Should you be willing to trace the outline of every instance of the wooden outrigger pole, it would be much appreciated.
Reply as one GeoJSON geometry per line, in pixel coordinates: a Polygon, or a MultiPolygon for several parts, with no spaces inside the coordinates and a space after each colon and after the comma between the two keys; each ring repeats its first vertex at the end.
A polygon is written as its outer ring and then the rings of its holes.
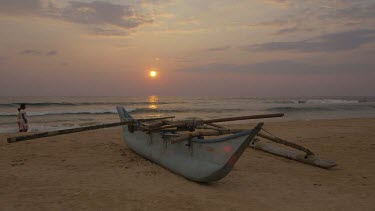
{"type": "Polygon", "coordinates": [[[150,121],[167,119],[174,118],[174,116],[168,116],[166,117],[155,118],[143,119],[139,119],[135,121],[134,120],[130,121],[126,121],[113,123],[97,125],[84,127],[68,129],[54,131],[39,133],[28,135],[13,137],[8,138],[6,142],[11,143],[29,140],[46,137],[48,137],[66,134],[74,133],[92,130],[114,127],[133,124],[137,121],[143,122],[150,121]]]}
{"type": "MultiPolygon", "coordinates": [[[[257,139],[253,139],[250,143],[249,147],[269,153],[278,156],[293,160],[307,164],[322,168],[328,169],[338,165],[333,161],[321,159],[317,157],[313,154],[308,155],[297,151],[288,150],[284,148],[276,146],[277,145],[267,143],[256,138],[257,139]]],[[[257,133],[259,137],[262,137],[262,134],[257,133]]],[[[267,139],[272,141],[273,137],[272,139],[267,139]]]]}
{"type": "MultiPolygon", "coordinates": [[[[257,135],[257,136],[279,144],[287,146],[295,149],[300,151],[294,151],[283,148],[276,145],[265,142],[257,138],[253,139],[250,143],[249,147],[269,153],[278,156],[297,161],[322,168],[328,169],[333,167],[337,165],[335,162],[328,160],[321,159],[315,156],[315,154],[306,148],[294,143],[277,137],[273,137],[260,132],[257,135]]],[[[207,136],[216,136],[226,134],[231,134],[241,132],[245,130],[241,129],[229,129],[224,128],[214,131],[200,131],[188,132],[180,135],[176,137],[171,138],[171,143],[177,143],[188,140],[192,138],[207,136]]]]}
{"type": "MultiPolygon", "coordinates": [[[[136,124],[138,122],[145,122],[149,121],[162,120],[174,118],[174,116],[169,116],[165,117],[155,118],[143,119],[139,119],[130,121],[126,121],[113,123],[98,125],[76,128],[54,131],[40,133],[29,135],[8,138],[7,141],[8,143],[12,143],[40,138],[60,135],[79,132],[98,129],[128,125],[136,124]]],[[[259,115],[245,116],[225,118],[206,120],[202,120],[202,123],[209,123],[229,121],[244,120],[253,119],[270,118],[277,117],[281,117],[285,114],[279,113],[274,114],[269,114],[259,115]]],[[[170,124],[160,126],[159,124],[155,124],[159,127],[150,128],[146,128],[152,130],[161,130],[174,127],[180,127],[186,125],[186,121],[177,121],[175,122],[167,122],[170,124]]],[[[194,122],[195,120],[191,121],[194,122]]]]}

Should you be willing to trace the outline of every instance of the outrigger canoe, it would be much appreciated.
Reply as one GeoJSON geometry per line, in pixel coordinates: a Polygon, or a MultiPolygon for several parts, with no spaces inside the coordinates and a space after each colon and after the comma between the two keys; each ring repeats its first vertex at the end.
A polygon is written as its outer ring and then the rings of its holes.
{"type": "Polygon", "coordinates": [[[279,138],[266,130],[262,129],[263,123],[259,123],[253,129],[228,129],[215,123],[242,120],[281,117],[285,114],[280,113],[221,118],[217,119],[202,120],[192,119],[188,120],[168,121],[175,116],[165,116],[154,118],[149,118],[135,119],[122,107],[118,105],[117,110],[121,120],[120,122],[54,131],[21,136],[11,137],[7,139],[8,143],[12,143],[29,140],[66,134],[112,127],[122,126],[123,132],[123,138],[128,147],[143,157],[152,161],[190,180],[198,182],[211,182],[219,180],[226,176],[232,169],[245,150],[249,147],[279,156],[322,168],[329,169],[337,165],[334,161],[321,159],[308,149],[302,146],[287,140],[279,138]],[[261,129],[268,134],[261,133],[261,129]],[[205,137],[212,137],[206,140],[205,137]]]}
{"type": "MultiPolygon", "coordinates": [[[[124,141],[131,150],[144,157],[166,168],[175,173],[193,181],[200,182],[211,182],[219,180],[226,176],[233,168],[235,164],[261,129],[264,123],[259,123],[255,128],[228,135],[221,137],[210,139],[193,138],[186,142],[181,142],[173,143],[173,132],[158,130],[147,132],[137,130],[133,125],[129,126],[126,125],[122,127],[124,141]]],[[[122,122],[131,121],[135,119],[122,107],[118,106],[117,110],[122,122]]]]}

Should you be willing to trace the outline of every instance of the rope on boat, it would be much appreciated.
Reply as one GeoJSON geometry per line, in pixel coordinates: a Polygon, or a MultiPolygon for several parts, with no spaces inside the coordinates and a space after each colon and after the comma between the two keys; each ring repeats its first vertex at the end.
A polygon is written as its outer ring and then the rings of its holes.
{"type": "Polygon", "coordinates": [[[193,119],[191,120],[185,120],[185,126],[188,130],[193,131],[195,130],[195,128],[199,127],[204,125],[204,121],[200,119],[193,119]]]}
{"type": "Polygon", "coordinates": [[[264,135],[258,133],[257,135],[261,137],[265,138],[271,141],[281,144],[291,147],[304,152],[306,153],[306,157],[312,155],[314,155],[314,153],[308,149],[295,143],[282,139],[274,135],[270,132],[263,128],[261,129],[272,136],[272,139],[264,135]]]}

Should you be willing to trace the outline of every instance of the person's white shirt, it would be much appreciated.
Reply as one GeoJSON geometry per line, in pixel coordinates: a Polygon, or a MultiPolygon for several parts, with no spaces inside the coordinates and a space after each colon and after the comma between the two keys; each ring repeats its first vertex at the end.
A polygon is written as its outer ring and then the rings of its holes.
{"type": "Polygon", "coordinates": [[[25,118],[27,122],[27,115],[25,111],[26,110],[21,110],[19,113],[19,117],[21,125],[22,124],[26,124],[25,120],[25,118]]]}

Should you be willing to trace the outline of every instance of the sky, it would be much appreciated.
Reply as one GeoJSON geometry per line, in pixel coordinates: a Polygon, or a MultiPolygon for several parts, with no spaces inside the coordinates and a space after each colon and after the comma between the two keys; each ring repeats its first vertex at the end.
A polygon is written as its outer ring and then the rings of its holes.
{"type": "Polygon", "coordinates": [[[375,96],[375,1],[368,0],[224,0],[86,0],[0,0],[0,96],[147,96],[151,95],[166,96],[242,96],[257,97],[280,96],[375,96]],[[149,70],[155,70],[159,73],[156,79],[149,78],[149,70]]]}

